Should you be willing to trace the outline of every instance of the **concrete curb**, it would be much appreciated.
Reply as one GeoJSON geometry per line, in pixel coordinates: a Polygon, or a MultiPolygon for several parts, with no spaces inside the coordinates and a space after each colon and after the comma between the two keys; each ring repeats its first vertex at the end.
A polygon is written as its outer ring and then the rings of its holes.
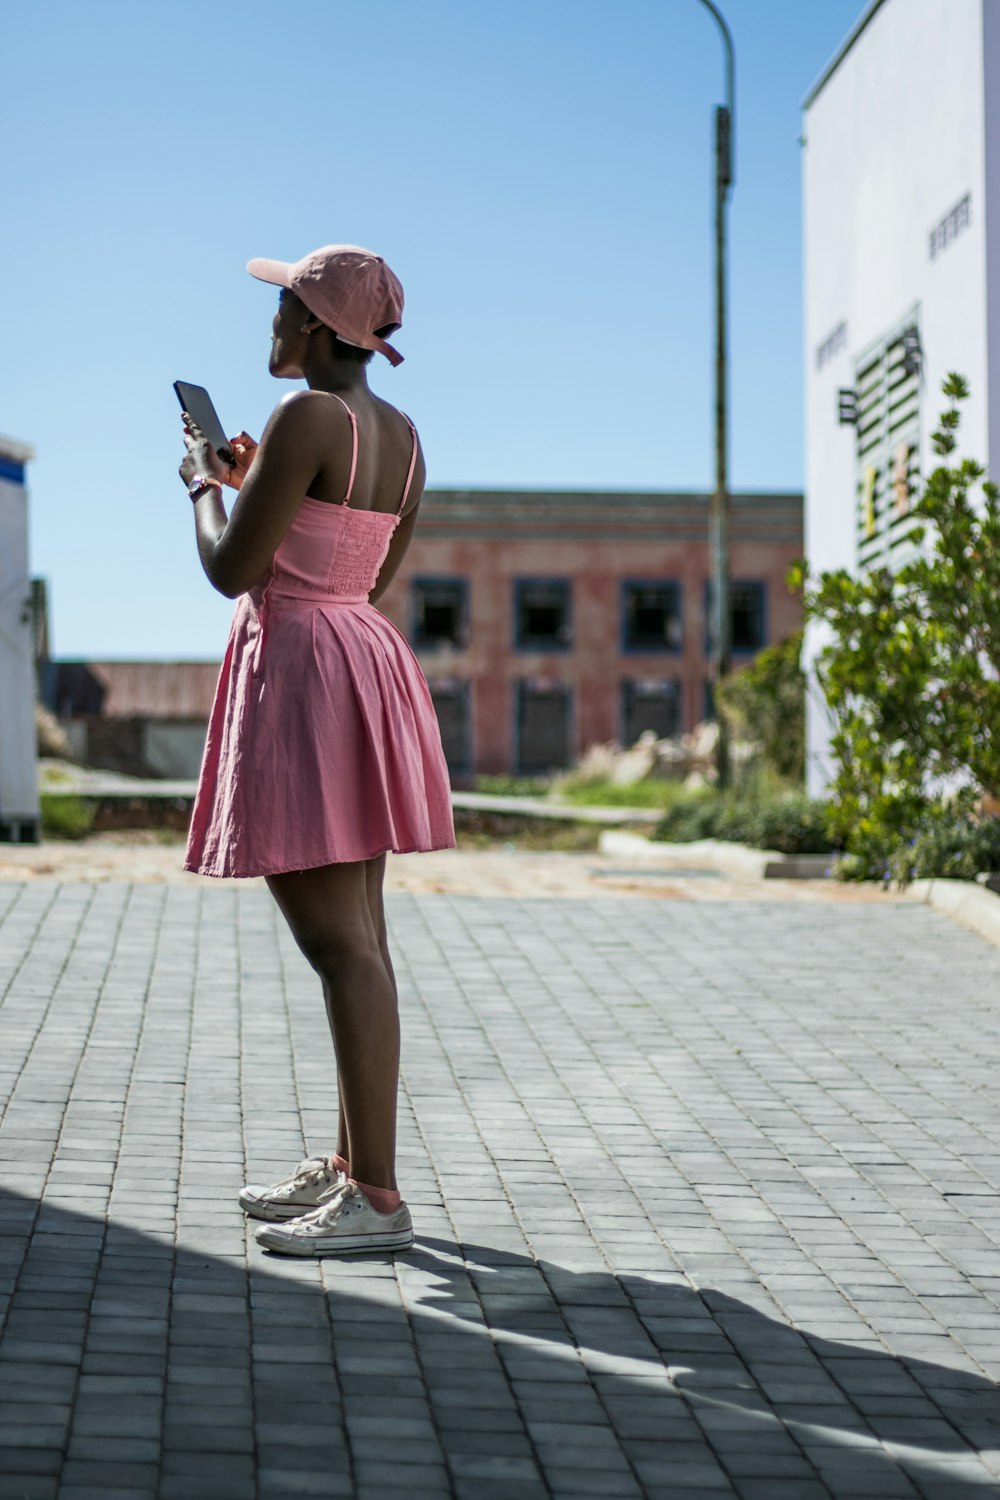
{"type": "Polygon", "coordinates": [[[1000,900],[997,895],[975,882],[962,880],[937,878],[918,880],[906,887],[903,893],[907,898],[922,902],[942,912],[1000,948],[1000,900]]]}
{"type": "Polygon", "coordinates": [[[453,790],[451,796],[452,808],[477,810],[496,813],[506,813],[577,822],[626,823],[647,823],[651,825],[660,821],[663,810],[644,808],[608,807],[579,804],[549,802],[544,799],[494,795],[453,790]]]}
{"type": "Polygon", "coordinates": [[[768,865],[785,859],[781,852],[753,849],[741,844],[718,840],[704,840],[680,843],[670,843],[650,840],[643,835],[608,829],[599,835],[598,852],[669,867],[680,862],[689,864],[700,859],[709,861],[727,873],[752,878],[763,878],[768,865]]]}

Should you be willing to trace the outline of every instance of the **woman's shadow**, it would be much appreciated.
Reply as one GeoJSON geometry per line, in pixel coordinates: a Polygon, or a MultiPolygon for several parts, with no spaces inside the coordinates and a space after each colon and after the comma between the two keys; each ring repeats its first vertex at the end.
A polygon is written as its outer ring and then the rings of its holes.
{"type": "MultiPolygon", "coordinates": [[[[544,1494],[547,1465],[593,1467],[586,1493],[619,1461],[643,1494],[685,1495],[686,1464],[700,1475],[690,1494],[716,1480],[716,1490],[798,1478],[802,1495],[983,1495],[990,1476],[976,1454],[1000,1448],[998,1387],[979,1373],[818,1336],[784,1324],[727,1294],[638,1275],[580,1272],[549,1261],[423,1236],[393,1263],[374,1257],[306,1262],[255,1252],[248,1269],[233,1242],[212,1254],[210,1235],[176,1247],[164,1237],[9,1193],[0,1196],[2,1294],[11,1294],[0,1342],[0,1474],[52,1477],[60,1452],[78,1467],[105,1431],[121,1461],[165,1475],[162,1496],[203,1478],[216,1500],[254,1495],[257,1471],[280,1457],[303,1470],[317,1459],[295,1441],[303,1422],[368,1412],[371,1420],[358,1450],[393,1466],[447,1464],[456,1452],[513,1493],[544,1494]],[[213,1448],[177,1418],[178,1394],[218,1415],[218,1431],[234,1435],[213,1448]]],[[[346,1451],[323,1460],[350,1485],[355,1459],[346,1451]]],[[[469,1487],[445,1478],[440,1494],[470,1493],[469,1487]]]]}

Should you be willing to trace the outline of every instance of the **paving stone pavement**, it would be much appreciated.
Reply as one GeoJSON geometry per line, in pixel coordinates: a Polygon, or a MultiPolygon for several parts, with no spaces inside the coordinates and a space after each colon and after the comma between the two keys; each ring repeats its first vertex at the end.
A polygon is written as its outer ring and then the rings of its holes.
{"type": "Polygon", "coordinates": [[[280,1500],[298,1496],[510,1500],[651,1497],[655,1500],[903,1500],[1000,1496],[1000,1115],[997,1109],[1000,951],[923,905],[524,898],[394,892],[386,900],[403,1015],[400,1181],[414,1215],[418,1244],[405,1255],[301,1262],[267,1254],[248,1236],[235,1196],[244,1179],[273,1180],[307,1153],[331,1148],[336,1109],[329,1043],[316,984],[259,888],[57,883],[0,884],[0,1154],[4,1186],[0,1248],[0,1497],[36,1500],[280,1500]]]}

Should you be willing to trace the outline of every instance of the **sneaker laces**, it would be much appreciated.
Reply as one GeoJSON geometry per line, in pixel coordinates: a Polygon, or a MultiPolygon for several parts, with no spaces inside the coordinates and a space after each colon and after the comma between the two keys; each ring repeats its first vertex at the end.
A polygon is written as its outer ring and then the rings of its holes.
{"type": "Polygon", "coordinates": [[[324,1192],[315,1207],[304,1212],[284,1227],[284,1232],[310,1234],[327,1226],[331,1218],[339,1212],[342,1198],[350,1194],[353,1184],[346,1182],[338,1182],[324,1192]]]}
{"type": "Polygon", "coordinates": [[[347,1180],[332,1182],[317,1198],[317,1208],[325,1209],[331,1207],[340,1196],[354,1189],[354,1184],[347,1180]]]}
{"type": "Polygon", "coordinates": [[[292,1180],[292,1186],[296,1189],[317,1186],[329,1180],[331,1171],[335,1172],[327,1158],[321,1157],[304,1160],[299,1166],[292,1180]]]}

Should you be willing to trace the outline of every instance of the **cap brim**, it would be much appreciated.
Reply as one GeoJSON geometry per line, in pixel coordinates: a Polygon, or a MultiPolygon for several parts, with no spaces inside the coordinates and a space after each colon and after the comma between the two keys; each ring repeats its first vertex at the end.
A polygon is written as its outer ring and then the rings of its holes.
{"type": "Polygon", "coordinates": [[[265,259],[254,259],[247,263],[247,271],[255,278],[271,284],[286,288],[290,287],[289,275],[292,268],[291,264],[275,260],[265,259]]]}

